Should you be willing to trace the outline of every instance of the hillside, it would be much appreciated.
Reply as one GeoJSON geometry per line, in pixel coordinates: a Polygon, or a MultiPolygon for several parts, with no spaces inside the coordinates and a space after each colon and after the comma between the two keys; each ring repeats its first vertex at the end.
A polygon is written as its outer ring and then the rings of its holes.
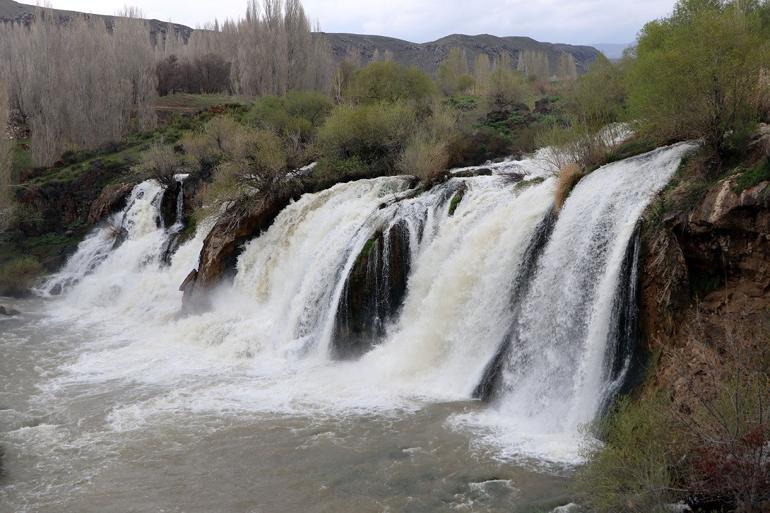
{"type": "MultiPolygon", "coordinates": [[[[561,44],[543,43],[527,37],[499,37],[485,34],[473,36],[456,34],[447,36],[435,41],[421,44],[383,36],[339,33],[318,33],[328,41],[335,58],[339,61],[352,53],[361,56],[361,64],[366,64],[377,56],[392,55],[396,62],[417,67],[431,74],[435,73],[439,65],[446,57],[451,49],[456,47],[464,49],[471,62],[478,54],[485,53],[493,61],[505,53],[511,54],[515,65],[520,52],[525,50],[543,52],[548,55],[552,67],[556,67],[560,53],[567,53],[573,55],[579,73],[583,73],[601,52],[592,47],[561,44]]],[[[37,9],[50,13],[58,19],[65,21],[78,13],[71,11],[43,8],[19,3],[12,0],[0,0],[0,22],[30,23],[37,9]]],[[[158,20],[149,20],[153,35],[165,34],[170,25],[186,39],[193,32],[192,28],[178,24],[171,24],[158,20]]],[[[110,24],[114,20],[113,16],[94,15],[105,19],[105,23],[110,24]]]]}
{"type": "Polygon", "coordinates": [[[324,33],[332,49],[333,55],[338,59],[343,59],[351,50],[361,55],[365,63],[373,59],[376,53],[381,56],[387,53],[392,54],[395,61],[403,64],[416,66],[431,74],[435,72],[440,64],[445,59],[452,48],[464,49],[470,61],[483,52],[493,61],[503,54],[508,52],[513,58],[515,63],[519,53],[523,51],[534,51],[547,53],[552,66],[556,64],[561,53],[571,54],[574,58],[579,72],[583,73],[601,52],[592,47],[561,44],[543,43],[527,37],[499,37],[487,34],[473,36],[457,34],[447,36],[435,41],[419,44],[389,37],[366,35],[324,33]]]}
{"type": "MultiPolygon", "coordinates": [[[[37,11],[43,12],[52,16],[60,22],[66,22],[74,16],[85,14],[79,12],[47,8],[19,3],[12,0],[0,0],[0,22],[9,23],[20,23],[29,24],[34,18],[37,11]]],[[[153,19],[148,20],[152,36],[155,37],[160,34],[164,37],[170,26],[187,41],[193,30],[189,27],[183,25],[165,22],[159,20],[153,19]]],[[[116,16],[86,14],[87,16],[91,16],[104,19],[106,25],[111,26],[116,16]]]]}

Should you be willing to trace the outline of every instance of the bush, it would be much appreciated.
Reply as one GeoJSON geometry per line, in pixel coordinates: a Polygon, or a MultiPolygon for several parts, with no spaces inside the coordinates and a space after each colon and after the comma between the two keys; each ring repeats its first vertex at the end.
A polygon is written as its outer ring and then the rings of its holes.
{"type": "Polygon", "coordinates": [[[287,156],[289,163],[292,167],[300,167],[308,162],[311,157],[311,144],[315,139],[318,129],[322,126],[334,106],[327,96],[319,93],[300,91],[291,91],[282,97],[271,96],[260,98],[247,116],[247,120],[254,125],[272,130],[280,135],[287,150],[287,156]]]}
{"type": "Polygon", "coordinates": [[[744,171],[736,178],[736,183],[735,188],[738,193],[755,186],[764,181],[770,181],[770,159],[766,158],[752,168],[744,171]]]}
{"type": "Polygon", "coordinates": [[[140,156],[140,162],[137,167],[137,171],[158,181],[162,186],[166,187],[170,185],[174,182],[174,176],[184,171],[183,157],[175,152],[172,146],[159,143],[155,143],[146,151],[140,156]]]}
{"type": "Polygon", "coordinates": [[[571,192],[583,177],[584,173],[581,167],[576,164],[569,164],[560,170],[558,178],[558,182],[555,191],[555,200],[554,207],[556,211],[560,211],[569,196],[571,192]]]}
{"type": "Polygon", "coordinates": [[[506,67],[500,66],[490,76],[487,96],[490,108],[492,110],[500,111],[508,109],[526,100],[529,89],[526,77],[522,74],[506,67]]]}
{"type": "Polygon", "coordinates": [[[627,399],[620,400],[610,415],[592,426],[592,432],[604,444],[597,450],[589,454],[589,462],[577,472],[575,484],[576,490],[580,497],[579,502],[594,513],[664,513],[667,505],[675,501],[676,495],[672,488],[675,478],[672,469],[680,457],[670,406],[662,397],[656,396],[633,402],[627,399]]]}
{"type": "Polygon", "coordinates": [[[436,92],[436,88],[430,77],[422,71],[415,67],[407,67],[391,61],[375,62],[355,72],[350,87],[349,97],[356,103],[368,104],[380,102],[413,101],[420,103],[429,100],[436,92]]]}
{"type": "Polygon", "coordinates": [[[212,181],[202,194],[202,199],[210,207],[219,205],[224,202],[234,200],[257,191],[271,194],[276,192],[285,185],[286,169],[286,156],[280,137],[267,130],[254,130],[243,127],[233,134],[233,138],[226,146],[222,159],[213,171],[212,181]]]}
{"type": "Polygon", "coordinates": [[[321,156],[319,172],[327,176],[336,176],[342,178],[368,177],[394,174],[397,170],[397,162],[403,150],[407,145],[413,133],[417,122],[414,110],[402,102],[390,103],[377,103],[355,106],[340,106],[335,109],[319,132],[318,145],[321,156]]]}
{"type": "Polygon", "coordinates": [[[413,175],[419,178],[423,183],[430,184],[436,181],[447,169],[450,159],[448,143],[456,132],[457,118],[451,109],[439,103],[434,103],[430,114],[416,130],[399,158],[399,168],[403,173],[413,175]]]}
{"type": "Polygon", "coordinates": [[[399,160],[399,168],[403,173],[412,175],[418,177],[423,183],[430,184],[436,181],[447,168],[449,157],[446,142],[440,141],[433,139],[421,132],[412,137],[409,143],[402,153],[399,160]]]}
{"type": "Polygon", "coordinates": [[[699,397],[699,404],[685,426],[689,446],[693,447],[687,487],[695,494],[730,504],[742,513],[764,513],[770,505],[770,380],[766,372],[751,370],[752,364],[742,364],[732,376],[719,386],[716,397],[699,397]]]}
{"type": "Polygon", "coordinates": [[[37,259],[31,256],[27,256],[14,259],[4,264],[0,265],[0,295],[16,296],[25,294],[32,285],[34,281],[43,273],[43,267],[37,259]]]}
{"type": "Polygon", "coordinates": [[[702,2],[680,1],[672,17],[647,24],[639,37],[636,63],[632,66],[629,84],[632,115],[640,120],[642,133],[662,139],[702,139],[720,159],[733,150],[741,150],[747,135],[752,129],[759,111],[768,57],[768,39],[763,33],[762,21],[747,8],[734,2],[702,2]]]}
{"type": "Polygon", "coordinates": [[[448,147],[450,168],[478,165],[492,159],[511,155],[512,145],[511,138],[489,127],[484,126],[473,129],[465,129],[451,138],[448,147]]]}
{"type": "Polygon", "coordinates": [[[334,106],[328,97],[320,93],[301,91],[290,91],[283,97],[269,96],[258,99],[249,114],[248,119],[259,126],[271,129],[285,138],[295,137],[305,144],[313,139],[318,128],[322,125],[334,106]]]}
{"type": "Polygon", "coordinates": [[[536,138],[538,146],[544,148],[548,147],[552,150],[547,155],[550,164],[557,169],[562,169],[573,164],[577,164],[585,171],[589,172],[604,164],[612,148],[612,134],[607,131],[595,132],[590,130],[585,126],[578,125],[565,127],[558,124],[554,124],[540,131],[536,138]]]}

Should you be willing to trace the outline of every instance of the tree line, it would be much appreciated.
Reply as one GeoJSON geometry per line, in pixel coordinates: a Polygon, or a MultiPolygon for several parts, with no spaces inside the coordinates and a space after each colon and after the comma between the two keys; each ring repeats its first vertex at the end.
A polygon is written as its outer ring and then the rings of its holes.
{"type": "Polygon", "coordinates": [[[148,130],[156,122],[151,108],[158,94],[177,92],[209,93],[222,92],[248,96],[284,93],[291,89],[326,90],[332,70],[330,53],[320,38],[313,37],[310,23],[299,0],[251,0],[243,19],[213,25],[209,30],[196,30],[188,40],[169,27],[163,38],[152,38],[149,23],[138,18],[142,13],[132,8],[106,23],[104,19],[82,15],[63,21],[39,11],[29,25],[7,23],[0,25],[0,71],[5,78],[11,109],[19,112],[31,130],[30,148],[35,161],[42,165],[52,164],[65,150],[94,147],[119,139],[131,130],[148,130]]]}

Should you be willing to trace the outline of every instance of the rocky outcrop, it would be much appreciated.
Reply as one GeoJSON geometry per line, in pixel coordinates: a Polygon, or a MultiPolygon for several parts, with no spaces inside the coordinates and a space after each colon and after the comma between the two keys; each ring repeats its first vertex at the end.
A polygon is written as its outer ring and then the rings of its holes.
{"type": "Polygon", "coordinates": [[[396,317],[406,295],[407,281],[410,269],[410,255],[409,232],[406,222],[400,221],[385,232],[378,232],[369,240],[359,255],[346,281],[336,316],[333,340],[335,356],[342,359],[358,356],[375,346],[385,335],[387,324],[396,317]]]}
{"type": "Polygon", "coordinates": [[[97,223],[112,214],[124,208],[128,197],[136,184],[135,182],[121,182],[123,183],[112,184],[103,188],[99,196],[91,205],[88,216],[88,223],[92,225],[97,223]]]}
{"type": "Polygon", "coordinates": [[[253,196],[234,203],[225,211],[204,241],[198,268],[190,274],[180,288],[183,293],[183,311],[187,313],[208,310],[208,292],[222,281],[232,276],[244,243],[258,235],[269,227],[277,216],[289,203],[293,197],[290,192],[274,194],[253,196]]]}
{"type": "Polygon", "coordinates": [[[183,193],[183,184],[180,182],[175,180],[164,189],[160,206],[160,212],[163,226],[167,228],[173,226],[177,221],[178,213],[178,207],[179,195],[183,193]]]}
{"type": "Polygon", "coordinates": [[[477,55],[485,54],[493,63],[505,54],[512,56],[515,65],[521,51],[532,51],[544,53],[548,56],[553,71],[556,73],[560,55],[564,53],[574,56],[578,72],[584,73],[601,53],[593,47],[543,43],[527,37],[499,37],[486,34],[473,36],[458,34],[450,35],[432,42],[419,44],[394,38],[381,36],[337,33],[321,33],[316,37],[323,37],[329,45],[336,60],[340,61],[356,54],[363,64],[388,56],[399,63],[420,68],[430,74],[436,73],[440,64],[445,61],[451,48],[460,48],[464,50],[471,66],[477,55]]]}
{"type": "Polygon", "coordinates": [[[688,214],[666,219],[662,228],[647,238],[642,270],[642,298],[641,321],[648,348],[661,355],[654,378],[657,387],[673,391],[675,401],[685,410],[694,395],[708,395],[724,367],[721,363],[727,358],[746,358],[767,353],[770,348],[770,182],[764,182],[743,191],[738,191],[735,178],[727,178],[710,188],[701,202],[688,214]]]}

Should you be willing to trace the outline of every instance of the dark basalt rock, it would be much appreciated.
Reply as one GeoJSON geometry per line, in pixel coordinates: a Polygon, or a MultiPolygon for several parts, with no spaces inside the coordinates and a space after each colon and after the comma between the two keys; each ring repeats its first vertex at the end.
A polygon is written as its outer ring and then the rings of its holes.
{"type": "Polygon", "coordinates": [[[278,215],[290,202],[293,196],[289,192],[253,196],[236,202],[229,207],[213,228],[205,240],[200,256],[198,269],[191,273],[182,285],[183,295],[183,311],[187,313],[205,311],[209,307],[206,296],[211,289],[234,274],[238,256],[242,251],[244,243],[268,229],[278,215]]]}
{"type": "Polygon", "coordinates": [[[358,357],[372,348],[385,336],[388,323],[395,318],[405,298],[410,267],[409,227],[401,220],[385,232],[378,232],[367,243],[358,257],[347,279],[339,304],[335,324],[333,343],[335,356],[340,359],[358,357]]]}
{"type": "Polygon", "coordinates": [[[93,225],[125,207],[128,198],[136,184],[133,182],[123,182],[125,183],[112,184],[103,188],[99,196],[91,206],[88,216],[88,223],[93,225]]]}
{"type": "Polygon", "coordinates": [[[478,168],[474,169],[471,169],[459,171],[452,173],[452,177],[463,178],[469,178],[481,176],[491,176],[493,173],[491,169],[487,168],[478,168]]]}
{"type": "Polygon", "coordinates": [[[177,221],[178,212],[177,209],[179,196],[182,192],[183,183],[175,181],[165,188],[161,199],[160,210],[162,222],[163,226],[167,228],[173,226],[177,221]]]}
{"type": "Polygon", "coordinates": [[[21,312],[12,308],[7,308],[3,306],[0,306],[0,315],[4,316],[8,316],[8,317],[20,315],[21,312]]]}

